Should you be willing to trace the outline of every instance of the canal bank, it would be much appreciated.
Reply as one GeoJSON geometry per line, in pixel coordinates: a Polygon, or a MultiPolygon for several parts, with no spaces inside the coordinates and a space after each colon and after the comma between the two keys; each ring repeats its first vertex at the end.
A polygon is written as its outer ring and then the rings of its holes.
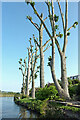
{"type": "Polygon", "coordinates": [[[16,119],[20,119],[18,120],[23,119],[26,118],[24,119],[28,118],[30,119],[31,118],[36,118],[34,119],[38,118],[38,115],[35,113],[29,110],[28,110],[25,108],[16,104],[15,105],[14,98],[15,97],[0,97],[0,120],[2,120],[3,117],[3,119],[6,118],[5,120],[7,119],[8,120],[8,119],[11,120],[15,118],[16,119]]]}
{"type": "Polygon", "coordinates": [[[76,120],[80,120],[80,108],[74,107],[75,106],[70,106],[70,104],[68,105],[61,103],[63,102],[57,101],[59,102],[55,101],[51,101],[47,99],[42,101],[41,100],[37,100],[36,98],[36,100],[29,98],[24,98],[22,99],[18,98],[20,99],[15,99],[15,103],[17,104],[25,107],[29,110],[30,110],[35,112],[41,115],[39,116],[40,118],[49,119],[53,119],[53,120],[57,119],[61,120],[60,119],[66,120],[70,119],[68,120],[74,120],[72,119],[76,120]]]}

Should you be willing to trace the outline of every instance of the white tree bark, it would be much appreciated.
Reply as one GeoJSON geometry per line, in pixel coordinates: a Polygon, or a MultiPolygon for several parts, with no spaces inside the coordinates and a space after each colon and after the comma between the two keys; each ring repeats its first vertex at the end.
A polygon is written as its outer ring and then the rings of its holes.
{"type": "Polygon", "coordinates": [[[29,86],[30,74],[30,66],[31,68],[30,64],[31,60],[31,56],[30,49],[28,49],[28,66],[27,75],[26,88],[26,95],[29,96],[29,86]]]}

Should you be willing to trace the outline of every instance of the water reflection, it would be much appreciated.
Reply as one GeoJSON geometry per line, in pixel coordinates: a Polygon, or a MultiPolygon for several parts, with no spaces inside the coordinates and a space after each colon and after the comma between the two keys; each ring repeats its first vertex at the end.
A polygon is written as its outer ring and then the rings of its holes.
{"type": "Polygon", "coordinates": [[[34,113],[29,110],[28,110],[24,107],[18,105],[14,103],[14,98],[12,97],[3,97],[1,98],[0,96],[0,119],[3,118],[20,118],[20,120],[22,120],[24,118],[37,118],[38,116],[38,115],[34,113]],[[2,104],[2,108],[1,106],[2,104]]]}
{"type": "Polygon", "coordinates": [[[35,114],[31,111],[29,111],[25,108],[20,106],[19,119],[22,120],[24,119],[22,118],[37,118],[37,114],[35,114]]]}

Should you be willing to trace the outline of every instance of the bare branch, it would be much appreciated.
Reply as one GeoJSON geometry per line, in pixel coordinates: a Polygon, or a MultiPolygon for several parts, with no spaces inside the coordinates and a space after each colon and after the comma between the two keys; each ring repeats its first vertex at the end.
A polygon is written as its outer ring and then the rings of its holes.
{"type": "Polygon", "coordinates": [[[39,32],[39,28],[38,24],[34,23],[31,19],[28,18],[28,19],[37,29],[39,32]]]}
{"type": "Polygon", "coordinates": [[[44,51],[42,52],[44,52],[52,46],[50,45],[48,45],[44,51]]]}
{"type": "Polygon", "coordinates": [[[59,43],[57,39],[57,37],[55,37],[55,43],[57,47],[60,54],[61,56],[62,53],[59,43]]]}
{"type": "Polygon", "coordinates": [[[51,42],[51,39],[50,39],[47,41],[46,42],[43,46],[43,48],[47,45],[50,40],[51,42]]]}
{"type": "Polygon", "coordinates": [[[52,12],[52,21],[53,21],[52,25],[53,23],[52,28],[53,38],[55,36],[55,32],[56,32],[54,28],[55,28],[55,24],[54,15],[54,11],[53,0],[51,0],[51,4],[52,12]]]}
{"type": "Polygon", "coordinates": [[[49,1],[47,2],[46,3],[48,7],[49,17],[49,18],[51,25],[52,28],[53,26],[53,18],[52,20],[50,16],[52,16],[50,9],[49,1]]]}
{"type": "Polygon", "coordinates": [[[66,30],[68,31],[72,28],[74,27],[72,25],[71,27],[66,30]]]}
{"type": "Polygon", "coordinates": [[[68,20],[68,1],[66,0],[66,4],[65,15],[65,24],[64,37],[64,41],[63,50],[64,55],[65,54],[67,43],[67,32],[68,20]]]}
{"type": "Polygon", "coordinates": [[[33,34],[34,43],[35,42],[36,43],[39,48],[40,46],[38,42],[35,38],[33,34]]]}
{"type": "Polygon", "coordinates": [[[61,7],[59,0],[57,0],[60,12],[62,20],[63,26],[63,31],[65,29],[64,20],[64,16],[62,12],[61,7]]]}
{"type": "Polygon", "coordinates": [[[36,11],[36,14],[38,18],[39,18],[43,25],[50,38],[52,38],[52,37],[45,24],[44,21],[38,13],[34,6],[31,5],[34,11],[36,11]]]}
{"type": "Polygon", "coordinates": [[[49,17],[47,17],[42,21],[44,21],[49,17]]]}
{"type": "Polygon", "coordinates": [[[40,68],[36,68],[38,69],[34,72],[37,73],[40,68]]]}

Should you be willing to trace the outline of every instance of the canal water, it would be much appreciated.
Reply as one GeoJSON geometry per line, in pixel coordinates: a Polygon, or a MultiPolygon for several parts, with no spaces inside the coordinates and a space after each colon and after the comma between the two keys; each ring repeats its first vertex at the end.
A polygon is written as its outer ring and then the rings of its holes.
{"type": "Polygon", "coordinates": [[[24,107],[18,105],[14,103],[14,98],[12,97],[0,97],[0,119],[1,120],[1,118],[21,118],[19,119],[28,118],[36,118],[39,116],[35,113],[33,113],[33,112],[28,110],[24,107]]]}

